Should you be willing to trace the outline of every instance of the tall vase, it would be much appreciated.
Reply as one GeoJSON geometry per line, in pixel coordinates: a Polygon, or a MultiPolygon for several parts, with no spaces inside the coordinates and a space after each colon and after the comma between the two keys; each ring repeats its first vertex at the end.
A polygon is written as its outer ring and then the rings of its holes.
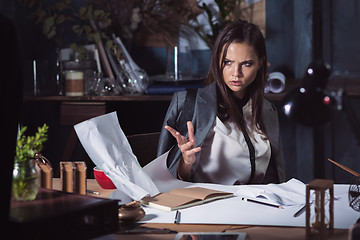
{"type": "Polygon", "coordinates": [[[35,165],[35,159],[32,159],[22,162],[15,161],[14,166],[13,172],[12,191],[12,195],[14,200],[21,201],[30,201],[35,199],[37,195],[39,187],[38,181],[39,183],[38,174],[35,165]]]}

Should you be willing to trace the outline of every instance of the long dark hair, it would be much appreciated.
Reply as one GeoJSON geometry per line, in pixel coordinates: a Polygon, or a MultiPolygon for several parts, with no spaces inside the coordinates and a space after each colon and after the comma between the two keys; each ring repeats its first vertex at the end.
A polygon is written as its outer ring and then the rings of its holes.
{"type": "Polygon", "coordinates": [[[209,71],[207,78],[207,85],[215,81],[216,81],[217,85],[218,116],[223,120],[229,120],[235,122],[241,131],[240,123],[244,120],[241,110],[236,104],[236,100],[231,91],[224,82],[223,74],[224,62],[228,48],[231,43],[246,43],[252,46],[260,62],[261,66],[258,71],[255,80],[246,88],[245,92],[251,101],[252,114],[251,131],[261,131],[266,135],[262,118],[262,114],[264,94],[264,88],[267,69],[267,65],[265,41],[261,32],[256,25],[243,21],[238,21],[227,24],[216,39],[212,53],[209,71]]]}

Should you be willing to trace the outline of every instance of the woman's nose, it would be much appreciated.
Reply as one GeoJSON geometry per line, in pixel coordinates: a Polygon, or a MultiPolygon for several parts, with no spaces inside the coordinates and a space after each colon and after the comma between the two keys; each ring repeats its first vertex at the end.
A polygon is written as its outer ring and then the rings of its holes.
{"type": "Polygon", "coordinates": [[[243,75],[241,65],[237,65],[239,66],[235,66],[234,69],[233,76],[236,77],[242,77],[243,75]]]}

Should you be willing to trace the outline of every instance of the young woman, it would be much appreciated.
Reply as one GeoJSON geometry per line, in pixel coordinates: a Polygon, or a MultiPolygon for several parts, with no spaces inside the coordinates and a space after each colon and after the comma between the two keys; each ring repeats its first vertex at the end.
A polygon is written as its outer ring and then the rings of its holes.
{"type": "Polygon", "coordinates": [[[264,87],[267,69],[265,41],[261,32],[255,25],[244,21],[239,21],[227,25],[218,36],[213,49],[206,87],[197,91],[192,120],[187,122],[187,133],[181,134],[174,123],[186,112],[184,108],[186,96],[186,92],[178,92],[174,95],[166,115],[159,142],[158,155],[170,150],[167,161],[168,168],[172,174],[182,180],[197,182],[207,182],[231,185],[236,184],[277,183],[285,181],[283,158],[280,137],[277,111],[275,107],[264,98],[264,87]]]}

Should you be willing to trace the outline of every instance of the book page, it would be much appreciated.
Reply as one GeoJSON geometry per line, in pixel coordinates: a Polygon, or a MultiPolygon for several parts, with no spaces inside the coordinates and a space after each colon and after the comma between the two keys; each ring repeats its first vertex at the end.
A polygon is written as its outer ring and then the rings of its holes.
{"type": "Polygon", "coordinates": [[[220,191],[199,187],[194,187],[192,188],[187,188],[175,189],[169,192],[169,194],[180,196],[186,196],[190,197],[194,199],[203,200],[210,198],[216,197],[224,195],[224,196],[231,195],[233,194],[231,193],[220,191]]]}
{"type": "Polygon", "coordinates": [[[178,207],[183,205],[188,204],[192,202],[199,201],[199,199],[195,199],[191,197],[175,195],[167,193],[161,193],[151,198],[149,202],[149,206],[156,205],[160,206],[164,206],[172,209],[173,208],[178,207]]]}

